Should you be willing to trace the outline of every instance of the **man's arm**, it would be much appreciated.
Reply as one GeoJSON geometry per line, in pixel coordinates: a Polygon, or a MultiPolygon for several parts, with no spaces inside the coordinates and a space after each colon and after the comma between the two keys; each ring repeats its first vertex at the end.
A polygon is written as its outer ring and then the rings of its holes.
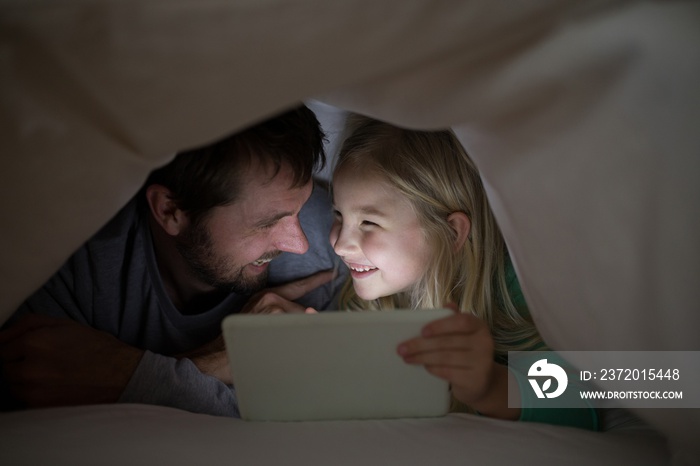
{"type": "MultiPolygon", "coordinates": [[[[221,416],[240,417],[234,390],[229,386],[215,377],[202,373],[192,360],[188,358],[177,358],[165,356],[146,351],[140,363],[118,401],[122,403],[142,403],[174,407],[193,412],[221,416]]],[[[227,359],[223,353],[223,363],[227,365],[227,359]]]]}
{"type": "Polygon", "coordinates": [[[200,413],[228,416],[238,416],[236,398],[230,388],[216,378],[204,374],[188,359],[180,360],[137,349],[106,333],[67,319],[31,314],[20,319],[16,324],[0,333],[0,357],[7,391],[27,408],[123,402],[143,403],[174,407],[200,413]]]}
{"type": "Polygon", "coordinates": [[[143,351],[125,344],[106,332],[99,331],[71,320],[40,315],[30,314],[19,319],[16,324],[0,332],[0,355],[6,387],[11,395],[28,407],[38,407],[116,402],[130,379],[143,355],[143,351]]]}

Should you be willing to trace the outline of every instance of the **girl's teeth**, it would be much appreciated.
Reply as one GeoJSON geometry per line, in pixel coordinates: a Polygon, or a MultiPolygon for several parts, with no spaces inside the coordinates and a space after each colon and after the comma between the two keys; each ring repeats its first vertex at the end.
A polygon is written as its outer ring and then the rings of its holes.
{"type": "Polygon", "coordinates": [[[352,267],[350,268],[354,271],[361,272],[366,272],[370,270],[376,269],[376,267],[352,267]]]}

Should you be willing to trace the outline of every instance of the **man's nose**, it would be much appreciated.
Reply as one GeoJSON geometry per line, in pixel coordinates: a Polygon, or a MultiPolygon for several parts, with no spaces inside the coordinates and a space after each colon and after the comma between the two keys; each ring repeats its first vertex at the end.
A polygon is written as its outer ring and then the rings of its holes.
{"type": "Polygon", "coordinates": [[[297,254],[303,254],[308,250],[309,246],[308,240],[304,232],[298,219],[294,219],[280,232],[278,241],[276,243],[276,247],[281,251],[297,254]]]}

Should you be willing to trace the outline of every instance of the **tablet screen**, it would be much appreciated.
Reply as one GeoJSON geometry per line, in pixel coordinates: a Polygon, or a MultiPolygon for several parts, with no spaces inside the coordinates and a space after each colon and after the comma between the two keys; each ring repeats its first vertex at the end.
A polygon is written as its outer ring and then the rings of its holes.
{"type": "Polygon", "coordinates": [[[351,312],[328,311],[317,314],[238,314],[227,317],[222,326],[241,415],[247,420],[288,421],[344,419],[376,419],[410,417],[431,417],[445,415],[449,406],[449,390],[447,382],[429,374],[423,367],[406,364],[396,352],[398,343],[419,335],[423,326],[429,322],[453,314],[447,309],[407,310],[351,312]]]}

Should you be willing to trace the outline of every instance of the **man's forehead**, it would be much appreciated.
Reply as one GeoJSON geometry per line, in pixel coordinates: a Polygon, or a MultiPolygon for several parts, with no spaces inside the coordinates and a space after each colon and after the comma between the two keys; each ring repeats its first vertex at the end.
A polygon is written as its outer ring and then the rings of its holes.
{"type": "Polygon", "coordinates": [[[257,188],[277,187],[280,189],[287,189],[291,190],[305,187],[307,183],[299,183],[295,172],[291,164],[283,161],[277,162],[268,157],[254,155],[249,158],[247,163],[243,164],[242,169],[240,174],[244,184],[251,188],[259,187],[257,188]]]}
{"type": "Polygon", "coordinates": [[[248,218],[261,222],[270,221],[292,215],[296,215],[311,196],[315,184],[310,180],[302,186],[293,186],[288,177],[284,177],[281,173],[271,179],[259,180],[250,180],[249,189],[244,190],[237,203],[244,209],[248,218]]]}

